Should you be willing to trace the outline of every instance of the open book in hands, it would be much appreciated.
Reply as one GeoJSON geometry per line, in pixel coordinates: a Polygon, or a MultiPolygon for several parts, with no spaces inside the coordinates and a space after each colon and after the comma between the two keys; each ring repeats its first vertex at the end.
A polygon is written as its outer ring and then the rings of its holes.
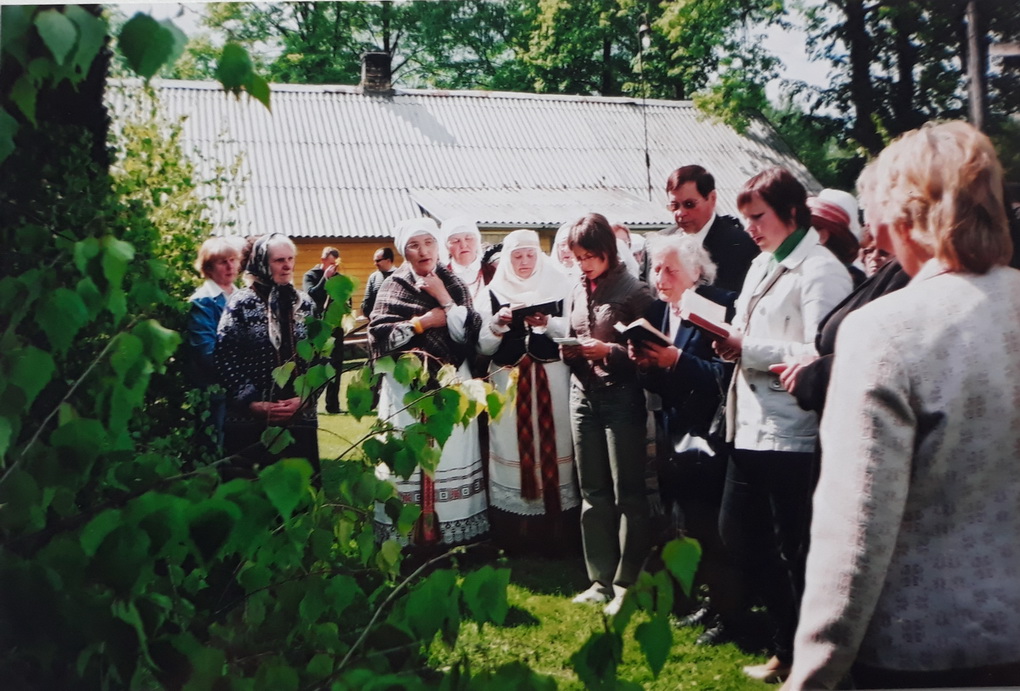
{"type": "Polygon", "coordinates": [[[646,318],[640,318],[625,326],[622,322],[618,322],[613,326],[624,338],[634,343],[635,347],[647,342],[655,343],[662,346],[667,347],[673,343],[668,336],[655,327],[646,318]]]}
{"type": "Polygon", "coordinates": [[[523,325],[526,317],[538,314],[545,314],[553,317],[562,315],[563,300],[555,300],[537,303],[525,304],[504,305],[510,307],[512,318],[511,323],[514,327],[523,325]]]}
{"type": "Polygon", "coordinates": [[[688,290],[684,293],[681,304],[681,317],[689,321],[706,332],[714,339],[720,338],[724,339],[729,336],[732,325],[725,321],[726,307],[706,298],[692,290],[688,290]]]}

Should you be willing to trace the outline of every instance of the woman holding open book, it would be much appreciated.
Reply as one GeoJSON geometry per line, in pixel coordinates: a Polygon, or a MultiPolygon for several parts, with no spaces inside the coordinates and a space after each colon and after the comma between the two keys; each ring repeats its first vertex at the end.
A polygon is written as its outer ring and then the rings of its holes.
{"type": "Polygon", "coordinates": [[[567,322],[561,309],[570,287],[552,259],[543,253],[537,232],[523,229],[510,232],[503,241],[502,259],[487,290],[477,305],[483,321],[478,346],[480,354],[491,356],[490,379],[499,390],[506,390],[515,371],[518,394],[497,419],[489,422],[489,489],[493,538],[500,546],[512,550],[535,548],[559,555],[568,546],[579,547],[578,522],[580,499],[574,469],[568,398],[570,371],[560,359],[558,346],[551,338],[566,336],[567,322]]]}
{"type": "Polygon", "coordinates": [[[637,379],[636,366],[628,356],[625,340],[614,327],[617,322],[628,324],[643,315],[653,299],[645,284],[629,274],[619,259],[615,235],[604,215],[590,214],[573,223],[568,241],[583,275],[572,291],[569,325],[576,344],[564,344],[560,352],[571,369],[570,413],[582,503],[581,526],[585,560],[591,586],[573,601],[601,603],[613,598],[604,611],[611,615],[619,609],[628,586],[635,582],[650,545],[649,520],[644,478],[646,413],[644,391],[637,379]]]}
{"type": "Polygon", "coordinates": [[[721,360],[712,349],[712,334],[696,326],[690,319],[699,316],[723,323],[731,316],[734,293],[712,286],[717,268],[696,236],[679,233],[652,238],[649,254],[650,278],[659,296],[646,313],[647,324],[667,336],[667,345],[648,339],[632,338],[628,352],[637,365],[642,386],[649,392],[649,406],[655,412],[660,492],[664,508],[678,519],[682,514],[682,527],[687,536],[697,539],[703,546],[697,581],[708,586],[711,600],[702,622],[707,630],[698,639],[699,644],[720,643],[732,636],[744,603],[733,599],[735,573],[719,538],[718,521],[726,468],[724,441],[712,427],[733,371],[733,364],[721,360]]]}
{"type": "Polygon", "coordinates": [[[746,220],[746,231],[763,252],[752,262],[736,304],[736,315],[729,336],[717,342],[717,352],[737,364],[727,401],[727,439],[733,443],[720,519],[721,534],[729,552],[739,559],[758,587],[776,627],[774,657],[764,665],[744,668],[749,676],[774,682],[788,673],[792,659],[792,646],[803,582],[812,493],[817,475],[814,451],[819,426],[816,413],[802,410],[770,368],[815,350],[814,340],[820,320],[851,292],[852,280],[840,261],[820,243],[818,233],[810,227],[811,216],[804,187],[784,168],[771,168],[751,178],[738,194],[737,205],[746,220]]]}

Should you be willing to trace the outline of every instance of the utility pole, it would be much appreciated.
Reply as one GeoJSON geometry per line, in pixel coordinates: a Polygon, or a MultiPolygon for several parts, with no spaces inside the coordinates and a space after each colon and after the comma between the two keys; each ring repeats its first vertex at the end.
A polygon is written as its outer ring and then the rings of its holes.
{"type": "Polygon", "coordinates": [[[983,131],[985,127],[986,115],[987,34],[983,29],[983,18],[979,4],[979,0],[968,0],[966,11],[967,35],[967,61],[969,118],[972,125],[978,129],[983,131]]]}

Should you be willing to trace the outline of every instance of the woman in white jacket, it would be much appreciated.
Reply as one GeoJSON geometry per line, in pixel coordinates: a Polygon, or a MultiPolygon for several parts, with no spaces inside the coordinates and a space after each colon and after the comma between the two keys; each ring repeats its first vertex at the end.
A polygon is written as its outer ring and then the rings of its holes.
{"type": "Polygon", "coordinates": [[[750,574],[746,582],[755,584],[775,624],[774,656],[767,664],[744,668],[747,675],[772,682],[787,675],[792,661],[792,647],[803,580],[812,493],[817,474],[814,452],[818,428],[817,414],[802,410],[769,368],[812,352],[819,322],[853,289],[850,277],[838,259],[820,243],[817,231],[811,229],[805,189],[786,169],[771,168],[748,180],[737,197],[737,205],[746,221],[746,230],[762,252],[750,266],[737,302],[733,330],[728,338],[717,343],[717,350],[728,359],[738,361],[727,401],[727,437],[733,444],[719,526],[726,547],[750,574]]]}

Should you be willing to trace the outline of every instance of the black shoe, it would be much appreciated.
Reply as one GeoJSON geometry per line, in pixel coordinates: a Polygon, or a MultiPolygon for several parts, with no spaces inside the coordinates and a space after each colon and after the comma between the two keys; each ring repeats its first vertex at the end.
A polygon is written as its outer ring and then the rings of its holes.
{"type": "Polygon", "coordinates": [[[337,415],[341,414],[341,409],[338,407],[333,407],[327,406],[325,410],[326,413],[332,415],[337,415]]]}
{"type": "Polygon", "coordinates": [[[733,641],[733,636],[731,631],[721,620],[716,620],[713,624],[706,629],[695,641],[695,645],[702,646],[719,645],[733,641]]]}
{"type": "Polygon", "coordinates": [[[713,617],[709,606],[705,605],[694,612],[680,619],[679,626],[684,627],[691,627],[704,626],[709,623],[713,617]]]}

